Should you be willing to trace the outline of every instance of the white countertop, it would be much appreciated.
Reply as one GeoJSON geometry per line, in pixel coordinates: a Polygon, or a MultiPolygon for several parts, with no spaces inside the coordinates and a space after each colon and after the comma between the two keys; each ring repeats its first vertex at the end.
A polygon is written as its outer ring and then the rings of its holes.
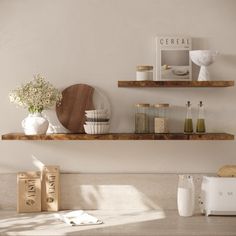
{"type": "Polygon", "coordinates": [[[236,236],[236,217],[223,217],[215,216],[207,217],[200,215],[196,215],[192,217],[179,217],[177,211],[146,211],[142,212],[134,211],[121,211],[117,212],[113,211],[106,211],[96,210],[87,212],[97,217],[105,223],[101,225],[81,226],[70,226],[57,220],[52,213],[36,213],[18,214],[13,211],[0,211],[0,235],[77,235],[84,236],[93,235],[98,236],[102,235],[117,236],[119,235],[124,236],[147,236],[151,235],[155,236],[164,235],[169,236],[173,235],[190,236],[195,235],[218,236],[220,235],[225,236],[232,235],[236,236]]]}

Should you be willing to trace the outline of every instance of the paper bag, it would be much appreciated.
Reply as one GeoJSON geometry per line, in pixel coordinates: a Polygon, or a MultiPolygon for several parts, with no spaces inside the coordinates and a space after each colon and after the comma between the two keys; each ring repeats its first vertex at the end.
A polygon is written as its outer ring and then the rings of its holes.
{"type": "Polygon", "coordinates": [[[41,183],[40,172],[21,172],[17,174],[17,211],[18,213],[35,212],[40,212],[41,210],[41,183]]]}
{"type": "Polygon", "coordinates": [[[45,211],[57,211],[59,210],[60,194],[60,179],[59,166],[44,166],[42,172],[42,210],[45,211]]]}

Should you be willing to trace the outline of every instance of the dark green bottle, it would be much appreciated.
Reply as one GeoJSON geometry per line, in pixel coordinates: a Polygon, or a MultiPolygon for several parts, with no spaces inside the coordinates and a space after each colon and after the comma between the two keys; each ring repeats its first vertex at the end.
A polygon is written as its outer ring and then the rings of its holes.
{"type": "Polygon", "coordinates": [[[196,128],[196,132],[199,133],[205,133],[206,131],[205,123],[204,108],[202,101],[201,100],[198,106],[198,116],[196,128]]]}
{"type": "Polygon", "coordinates": [[[193,133],[193,127],[192,114],[192,110],[190,101],[188,101],[186,105],[186,116],[184,126],[184,133],[193,133]]]}

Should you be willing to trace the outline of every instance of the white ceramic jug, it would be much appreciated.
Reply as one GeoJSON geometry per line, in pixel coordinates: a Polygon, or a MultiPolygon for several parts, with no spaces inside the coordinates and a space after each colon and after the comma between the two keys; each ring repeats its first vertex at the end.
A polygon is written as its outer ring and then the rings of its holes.
{"type": "Polygon", "coordinates": [[[32,113],[34,114],[29,114],[22,122],[22,126],[25,134],[28,135],[46,134],[49,124],[48,120],[47,119],[43,117],[41,113],[32,113]]]}
{"type": "Polygon", "coordinates": [[[195,193],[193,180],[193,176],[187,175],[179,175],[178,191],[177,196],[177,202],[179,215],[185,217],[192,216],[194,212],[194,197],[195,193]]]}

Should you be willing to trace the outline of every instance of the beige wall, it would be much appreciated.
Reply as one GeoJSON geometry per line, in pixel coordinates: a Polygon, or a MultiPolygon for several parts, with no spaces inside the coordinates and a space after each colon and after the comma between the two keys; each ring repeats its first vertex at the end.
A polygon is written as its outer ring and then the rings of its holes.
{"type": "MultiPolygon", "coordinates": [[[[236,73],[236,26],[236,1],[232,0],[71,0],[37,0],[0,0],[0,64],[1,84],[0,88],[1,104],[0,131],[4,133],[21,130],[20,122],[28,113],[24,110],[17,108],[8,102],[8,91],[31,79],[32,74],[39,73],[43,74],[56,86],[62,89],[76,83],[87,83],[101,89],[109,98],[112,105],[112,132],[133,132],[133,104],[140,102],[147,102],[151,103],[166,102],[173,105],[171,116],[176,120],[171,124],[172,131],[181,131],[183,123],[184,111],[183,107],[188,99],[196,106],[200,99],[206,104],[207,110],[206,118],[208,131],[223,131],[235,133],[236,97],[235,88],[215,89],[118,89],[117,80],[131,80],[135,78],[135,65],[140,64],[155,64],[155,51],[154,36],[159,35],[172,35],[181,34],[190,35],[193,39],[193,48],[198,49],[216,49],[221,53],[217,61],[210,69],[214,79],[234,80],[236,73]]],[[[73,141],[38,142],[0,141],[0,172],[12,172],[34,168],[32,162],[32,155],[46,164],[58,164],[66,172],[200,172],[215,172],[221,165],[235,163],[235,156],[236,146],[234,141],[189,142],[183,141],[162,141],[158,142],[148,141],[73,141]]],[[[46,112],[54,125],[58,124],[54,112],[46,112]]],[[[195,79],[198,71],[194,66],[195,79]]]]}

